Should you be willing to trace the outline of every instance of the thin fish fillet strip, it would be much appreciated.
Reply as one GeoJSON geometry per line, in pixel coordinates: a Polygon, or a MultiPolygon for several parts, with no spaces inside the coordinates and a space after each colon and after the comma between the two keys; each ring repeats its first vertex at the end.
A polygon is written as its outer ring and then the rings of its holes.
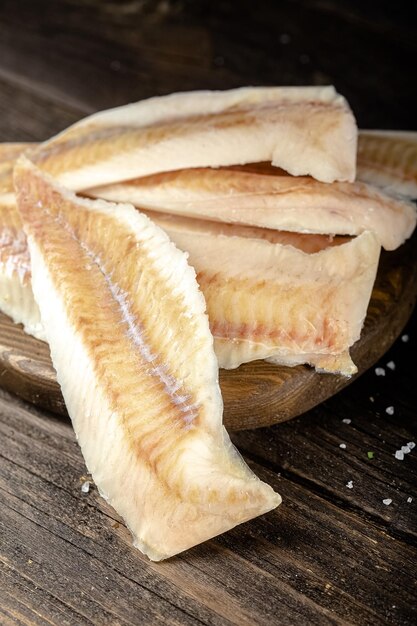
{"type": "Polygon", "coordinates": [[[357,235],[367,230],[373,231],[385,249],[392,250],[400,246],[412,233],[416,225],[417,213],[412,204],[385,194],[363,183],[341,183],[325,184],[308,177],[295,177],[281,174],[276,176],[240,170],[198,168],[160,174],[88,190],[88,195],[119,202],[130,202],[139,207],[173,214],[296,232],[323,234],[357,235]]]}
{"type": "Polygon", "coordinates": [[[358,167],[357,178],[361,180],[383,188],[387,191],[417,199],[417,132],[402,131],[361,130],[359,136],[357,161],[358,167]]]}
{"type": "Polygon", "coordinates": [[[133,534],[135,545],[153,560],[167,558],[276,507],[281,498],[252,473],[233,447],[222,424],[222,402],[218,384],[218,370],[203,297],[196,282],[194,270],[187,264],[186,255],[176,249],[162,230],[128,204],[116,206],[100,201],[82,200],[53,183],[23,157],[14,170],[19,208],[30,247],[34,293],[40,309],[58,378],[87,465],[101,493],[122,516],[133,534]]]}
{"type": "Polygon", "coordinates": [[[206,166],[216,166],[267,160],[295,175],[310,175],[325,182],[340,180],[354,181],[356,169],[357,130],[353,115],[345,99],[336,93],[333,87],[256,87],[222,91],[201,91],[175,94],[151,99],[92,115],[71,127],[33,151],[31,158],[37,165],[72,190],[77,191],[165,171],[206,166]]]}
{"type": "Polygon", "coordinates": [[[324,237],[317,245],[315,254],[307,254],[300,249],[261,238],[248,238],[244,228],[207,222],[199,224],[198,220],[172,218],[153,213],[152,220],[167,232],[171,240],[181,249],[189,253],[189,261],[196,270],[199,284],[204,294],[220,367],[233,369],[244,362],[267,358],[277,363],[291,366],[307,362],[322,371],[336,372],[349,376],[358,371],[349,355],[349,348],[359,339],[376,275],[381,248],[374,234],[367,231],[354,239],[338,245],[326,246],[324,237]]]}

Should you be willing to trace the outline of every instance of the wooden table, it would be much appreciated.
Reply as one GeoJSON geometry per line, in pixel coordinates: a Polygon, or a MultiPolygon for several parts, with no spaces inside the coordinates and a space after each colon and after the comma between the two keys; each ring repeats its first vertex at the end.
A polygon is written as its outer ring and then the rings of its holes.
{"type": "MultiPolygon", "coordinates": [[[[394,453],[409,441],[416,440],[417,387],[416,382],[417,318],[415,314],[401,338],[380,362],[386,377],[376,376],[374,368],[347,389],[304,416],[273,428],[241,432],[232,437],[252,468],[283,495],[283,504],[275,511],[169,561],[154,565],[131,547],[129,532],[93,487],[87,494],[80,492],[86,470],[69,421],[37,410],[0,390],[0,623],[6,625],[28,624],[81,625],[193,624],[280,625],[372,624],[412,625],[416,619],[417,447],[399,461],[394,453]]],[[[91,111],[170,91],[200,88],[224,88],[247,84],[334,84],[352,103],[361,127],[415,128],[416,12],[411,3],[361,2],[359,10],[346,1],[288,0],[280,2],[195,2],[180,0],[101,2],[97,0],[4,0],[0,4],[0,140],[43,140],[91,111]]]]}

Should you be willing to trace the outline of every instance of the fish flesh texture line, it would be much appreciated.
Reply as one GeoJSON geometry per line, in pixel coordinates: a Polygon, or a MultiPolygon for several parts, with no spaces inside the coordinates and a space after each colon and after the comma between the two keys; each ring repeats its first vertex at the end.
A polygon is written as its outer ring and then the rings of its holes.
{"type": "Polygon", "coordinates": [[[363,183],[341,183],[325,184],[308,177],[295,177],[281,174],[273,176],[255,172],[223,168],[219,169],[198,168],[164,173],[93,189],[86,192],[89,196],[99,197],[118,202],[129,202],[138,207],[173,214],[303,233],[342,235],[357,235],[367,230],[374,231],[385,250],[393,250],[400,246],[412,233],[416,225],[417,213],[412,204],[385,194],[363,183]]]}
{"type": "Polygon", "coordinates": [[[166,171],[198,167],[210,167],[268,160],[294,175],[310,175],[325,182],[354,181],[356,168],[357,132],[356,122],[346,100],[331,87],[254,87],[222,91],[201,91],[181,93],[153,98],[89,116],[33,150],[31,160],[67,187],[75,191],[166,171]]]}
{"type": "Polygon", "coordinates": [[[79,199],[34,167],[24,156],[14,169],[18,203],[30,249],[33,290],[40,309],[55,369],[87,465],[101,493],[124,519],[134,538],[134,544],[154,561],[167,558],[276,507],[281,501],[279,495],[254,475],[235,450],[222,424],[222,402],[218,382],[218,370],[203,297],[184,253],[178,250],[163,231],[130,205],[115,206],[104,201],[79,199]]]}
{"type": "MultiPolygon", "coordinates": [[[[308,362],[321,371],[336,372],[349,376],[357,371],[349,356],[349,347],[358,339],[368,303],[378,263],[379,247],[369,235],[358,241],[340,237],[333,239],[325,236],[292,233],[260,228],[183,218],[148,212],[149,217],[165,231],[178,247],[189,254],[190,262],[197,271],[197,278],[207,302],[211,330],[215,339],[215,349],[220,367],[232,369],[244,362],[266,358],[291,366],[308,362]],[[324,268],[332,267],[331,273],[324,268]]],[[[24,322],[27,329],[31,328],[22,310],[16,307],[13,318],[24,322]]],[[[14,279],[19,282],[19,267],[17,263],[14,279]]],[[[42,328],[37,328],[37,336],[42,338],[42,328]]],[[[21,230],[20,238],[24,241],[24,234],[21,230]]]]}
{"type": "Polygon", "coordinates": [[[362,130],[359,134],[357,163],[358,171],[357,175],[359,179],[383,188],[387,191],[398,193],[411,198],[417,199],[417,132],[405,131],[362,130]]]}
{"type": "Polygon", "coordinates": [[[318,370],[352,376],[357,370],[349,355],[349,347],[359,339],[376,275],[381,247],[374,234],[368,231],[351,240],[342,239],[331,242],[326,237],[281,233],[259,229],[261,233],[255,239],[254,229],[184,218],[177,218],[149,212],[154,222],[164,229],[174,243],[189,254],[189,261],[197,273],[197,279],[206,299],[211,331],[214,337],[219,366],[228,369],[237,367],[242,363],[258,359],[267,359],[279,364],[292,366],[308,362],[318,370]],[[308,243],[309,237],[316,238],[312,244],[308,243]]]}

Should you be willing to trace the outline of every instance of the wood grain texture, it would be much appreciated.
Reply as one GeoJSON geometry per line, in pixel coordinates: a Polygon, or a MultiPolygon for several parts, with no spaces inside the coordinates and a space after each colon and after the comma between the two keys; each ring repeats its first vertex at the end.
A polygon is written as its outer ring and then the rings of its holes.
{"type": "MultiPolygon", "coordinates": [[[[249,460],[251,468],[283,494],[284,501],[279,509],[164,563],[153,564],[132,548],[129,533],[114,511],[99,497],[93,484],[89,494],[83,494],[80,489],[86,470],[70,424],[16,402],[11,410],[8,395],[0,391],[0,492],[2,500],[2,572],[0,614],[6,617],[5,608],[12,604],[14,615],[33,624],[183,624],[292,625],[297,624],[411,624],[416,612],[412,579],[416,550],[410,546],[408,535],[393,537],[376,517],[371,523],[349,504],[355,491],[346,490],[346,504],[343,508],[331,502],[328,497],[292,480],[291,471],[284,477],[278,461],[273,471],[249,460]],[[319,552],[313,549],[314,544],[327,547],[319,552]],[[25,605],[29,590],[33,590],[29,605],[25,605]]],[[[280,428],[269,429],[269,445],[277,445],[280,439],[280,428]]],[[[395,501],[395,513],[400,516],[407,505],[395,501]]],[[[317,469],[326,467],[327,458],[318,454],[317,469]]]]}
{"type": "MultiPolygon", "coordinates": [[[[353,379],[327,374],[318,374],[311,367],[301,366],[292,368],[274,365],[259,361],[246,364],[235,370],[220,370],[220,381],[224,403],[224,421],[230,431],[265,426],[285,421],[303,413],[339,391],[374,364],[389,348],[402,330],[410,316],[417,297],[417,233],[413,238],[395,252],[383,253],[362,336],[352,349],[353,359],[360,371],[353,379]]],[[[48,346],[24,333],[21,326],[13,324],[9,318],[0,313],[0,366],[1,386],[36,405],[61,414],[66,414],[66,409],[49,355],[48,346]]]]}

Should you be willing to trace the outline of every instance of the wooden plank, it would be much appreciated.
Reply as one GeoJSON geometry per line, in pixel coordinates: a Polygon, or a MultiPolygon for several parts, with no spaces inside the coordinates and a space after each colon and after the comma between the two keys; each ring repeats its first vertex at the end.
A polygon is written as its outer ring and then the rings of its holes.
{"type": "MultiPolygon", "coordinates": [[[[53,609],[59,605],[70,624],[73,610],[94,623],[136,623],[143,618],[147,624],[169,619],[174,623],[241,624],[411,624],[416,613],[413,578],[415,550],[362,518],[355,510],[347,511],[288,479],[251,462],[254,470],[283,494],[284,504],[273,512],[167,562],[151,563],[131,547],[130,535],[115,513],[98,495],[93,486],[89,494],[81,494],[80,482],[86,471],[69,422],[41,415],[22,404],[13,405],[3,391],[0,398],[0,487],[3,506],[4,535],[1,544],[1,558],[12,580],[18,580],[23,592],[16,599],[10,594],[0,602],[5,611],[19,611],[18,602],[24,602],[31,584],[35,584],[48,597],[55,596],[58,602],[44,605],[45,618],[57,624],[53,609]]],[[[277,443],[282,427],[275,427],[277,443]]]]}
{"type": "Polygon", "coordinates": [[[350,101],[362,127],[414,128],[415,124],[414,110],[417,103],[413,81],[405,81],[403,76],[412,76],[415,65],[415,39],[412,27],[416,18],[411,7],[387,16],[388,3],[377,16],[370,0],[353,8],[352,4],[298,0],[285,0],[279,3],[241,2],[238,15],[233,3],[219,3],[215,10],[207,0],[198,3],[162,2],[139,2],[105,3],[77,0],[39,1],[19,0],[19,12],[10,0],[0,5],[0,67],[10,75],[31,81],[40,92],[62,102],[72,101],[87,111],[113,106],[152,95],[197,88],[223,88],[246,84],[335,84],[350,101]],[[378,58],[371,73],[363,71],[363,61],[368,58],[378,58]],[[349,64],[345,62],[347,45],[349,49],[349,64]]]}
{"type": "Polygon", "coordinates": [[[0,71],[0,133],[1,141],[28,141],[43,140],[60,131],[84,116],[82,110],[62,103],[55,103],[41,93],[34,92],[24,86],[3,78],[0,71]]]}
{"type": "Polygon", "coordinates": [[[218,88],[240,84],[229,72],[220,67],[216,73],[212,71],[210,38],[205,28],[196,26],[192,29],[178,21],[171,21],[172,11],[162,12],[158,5],[147,11],[125,11],[95,3],[76,2],[76,11],[72,2],[52,2],[41,0],[35,5],[31,2],[22,2],[17,13],[6,5],[0,6],[0,23],[2,27],[0,42],[0,73],[27,83],[54,102],[69,102],[87,113],[102,108],[108,108],[154,95],[198,88],[218,88]],[[59,34],[51,43],[50,32],[59,34]],[[43,15],[42,25],[38,18],[43,15]],[[27,58],[31,59],[29,69],[27,58]],[[44,54],[47,47],[49,54],[44,54]]]}

